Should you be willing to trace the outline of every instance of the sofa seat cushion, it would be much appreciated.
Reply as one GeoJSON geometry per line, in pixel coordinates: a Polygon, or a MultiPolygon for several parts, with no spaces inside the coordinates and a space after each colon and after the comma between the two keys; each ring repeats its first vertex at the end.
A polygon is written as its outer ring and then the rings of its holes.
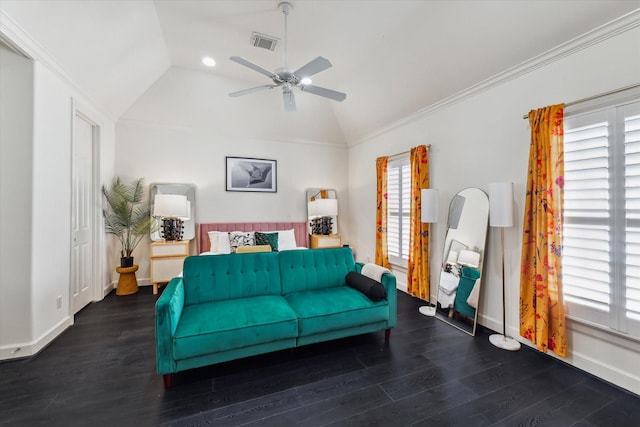
{"type": "Polygon", "coordinates": [[[329,331],[349,328],[381,321],[389,320],[389,306],[386,300],[374,302],[358,291],[346,285],[336,287],[296,292],[284,296],[299,316],[299,336],[306,336],[329,331]]]}
{"type": "Polygon", "coordinates": [[[185,306],[174,337],[174,356],[176,360],[215,353],[238,348],[287,339],[296,338],[298,334],[298,322],[296,314],[282,296],[268,295],[233,299],[185,306]]]}

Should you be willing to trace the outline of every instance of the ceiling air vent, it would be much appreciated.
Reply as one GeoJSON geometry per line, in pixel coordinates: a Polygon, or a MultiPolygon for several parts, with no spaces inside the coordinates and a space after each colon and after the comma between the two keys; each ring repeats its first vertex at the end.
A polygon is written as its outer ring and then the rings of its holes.
{"type": "Polygon", "coordinates": [[[254,32],[253,31],[251,38],[251,44],[256,47],[263,48],[269,50],[274,51],[279,40],[279,39],[274,37],[254,32]]]}

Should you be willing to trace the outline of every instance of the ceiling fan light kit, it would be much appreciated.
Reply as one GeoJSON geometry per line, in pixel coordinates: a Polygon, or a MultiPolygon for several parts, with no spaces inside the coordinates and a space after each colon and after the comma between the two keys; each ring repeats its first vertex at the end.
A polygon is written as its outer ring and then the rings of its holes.
{"type": "Polygon", "coordinates": [[[332,65],[329,60],[321,56],[318,57],[294,71],[288,67],[287,46],[287,17],[293,8],[292,4],[288,2],[282,2],[278,6],[284,16],[284,67],[277,69],[273,72],[250,61],[240,56],[231,56],[230,60],[260,73],[270,78],[274,83],[241,90],[228,94],[232,97],[237,97],[252,93],[277,87],[281,87],[283,92],[284,110],[289,111],[296,111],[295,98],[293,89],[298,87],[302,92],[306,92],[340,102],[346,99],[346,94],[322,87],[306,84],[307,79],[316,74],[331,67],[332,65]]]}

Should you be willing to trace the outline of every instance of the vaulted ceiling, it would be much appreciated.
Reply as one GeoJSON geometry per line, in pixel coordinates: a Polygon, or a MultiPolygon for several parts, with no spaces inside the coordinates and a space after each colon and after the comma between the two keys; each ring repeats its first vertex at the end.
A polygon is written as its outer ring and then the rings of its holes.
{"type": "MultiPolygon", "coordinates": [[[[294,7],[288,19],[288,63],[294,70],[319,55],[329,59],[334,66],[314,76],[314,84],[348,93],[347,99],[340,103],[305,93],[296,93],[296,97],[314,97],[311,102],[330,103],[345,141],[355,141],[372,132],[526,61],[640,7],[640,0],[598,0],[446,1],[290,0],[294,7]]],[[[43,52],[113,119],[117,119],[172,66],[207,73],[213,78],[226,79],[237,90],[270,83],[269,78],[228,60],[231,55],[243,56],[271,71],[283,66],[284,19],[276,0],[128,0],[42,1],[4,0],[0,3],[1,19],[32,37],[43,52]],[[275,51],[250,46],[249,39],[254,31],[282,39],[275,51]],[[208,69],[200,62],[203,55],[213,56],[218,65],[208,69]]],[[[270,91],[236,99],[251,104],[252,97],[281,96],[270,91]]]]}

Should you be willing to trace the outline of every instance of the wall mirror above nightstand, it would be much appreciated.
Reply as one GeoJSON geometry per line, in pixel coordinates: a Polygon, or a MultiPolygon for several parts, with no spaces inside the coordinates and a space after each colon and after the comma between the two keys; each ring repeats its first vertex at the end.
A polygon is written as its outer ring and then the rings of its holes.
{"type": "MultiPolygon", "coordinates": [[[[153,294],[157,294],[159,284],[168,283],[172,278],[177,276],[181,273],[184,260],[190,253],[189,242],[195,238],[195,217],[196,187],[190,184],[162,183],[151,184],[149,193],[151,204],[151,210],[152,214],[157,211],[154,202],[159,202],[166,197],[156,197],[157,195],[164,196],[181,196],[177,199],[186,197],[187,203],[187,211],[177,215],[183,227],[181,237],[175,235],[165,239],[160,231],[151,232],[150,263],[150,274],[153,287],[153,294]]],[[[159,221],[153,229],[159,230],[164,219],[155,215],[154,221],[159,221]]]]}

